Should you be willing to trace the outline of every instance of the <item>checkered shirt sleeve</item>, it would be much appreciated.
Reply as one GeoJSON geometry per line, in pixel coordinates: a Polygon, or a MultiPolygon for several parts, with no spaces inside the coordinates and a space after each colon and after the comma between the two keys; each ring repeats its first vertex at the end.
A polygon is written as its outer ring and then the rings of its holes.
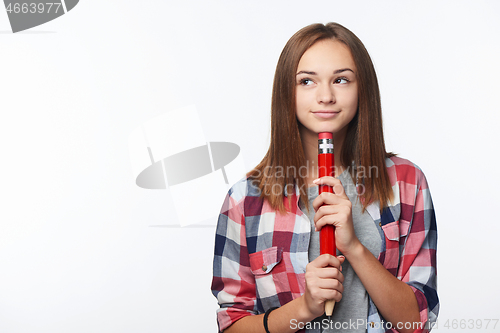
{"type": "Polygon", "coordinates": [[[229,190],[219,216],[216,233],[213,269],[212,292],[217,299],[220,307],[217,311],[217,321],[221,332],[235,322],[243,317],[257,313],[255,278],[251,271],[246,241],[243,207],[246,186],[241,181],[229,190]]]}
{"type": "MultiPolygon", "coordinates": [[[[409,285],[415,293],[420,312],[421,327],[414,332],[427,332],[435,324],[439,310],[439,304],[437,292],[436,252],[437,248],[437,231],[435,213],[427,181],[422,171],[415,165],[409,161],[398,157],[392,157],[388,163],[388,170],[395,192],[399,192],[398,199],[394,206],[388,207],[382,212],[381,221],[385,236],[385,252],[380,254],[379,259],[383,265],[387,269],[399,279],[409,285]],[[398,228],[394,227],[399,224],[398,228]]],[[[394,329],[387,329],[386,332],[398,332],[394,329]]]]}

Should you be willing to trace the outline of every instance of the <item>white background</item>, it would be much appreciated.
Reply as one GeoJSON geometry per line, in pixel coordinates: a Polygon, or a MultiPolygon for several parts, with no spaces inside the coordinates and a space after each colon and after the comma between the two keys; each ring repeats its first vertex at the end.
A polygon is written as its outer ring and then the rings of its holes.
{"type": "MultiPolygon", "coordinates": [[[[179,228],[154,226],[179,224],[167,190],[144,190],[135,185],[128,149],[128,134],[150,118],[194,103],[198,108],[207,141],[229,141],[240,145],[247,170],[258,164],[268,146],[270,97],[275,65],[282,47],[295,31],[310,23],[336,21],[351,29],[365,44],[376,64],[382,96],[387,148],[421,166],[429,181],[437,215],[439,237],[438,254],[438,279],[441,304],[438,332],[456,331],[443,326],[448,319],[499,319],[498,256],[500,249],[498,207],[499,82],[500,72],[500,2],[496,1],[246,1],[81,1],[73,10],[58,19],[20,34],[11,34],[6,12],[0,9],[0,176],[0,332],[216,332],[215,311],[217,304],[210,291],[214,228],[179,228]]],[[[188,131],[190,124],[178,124],[188,131]]]]}

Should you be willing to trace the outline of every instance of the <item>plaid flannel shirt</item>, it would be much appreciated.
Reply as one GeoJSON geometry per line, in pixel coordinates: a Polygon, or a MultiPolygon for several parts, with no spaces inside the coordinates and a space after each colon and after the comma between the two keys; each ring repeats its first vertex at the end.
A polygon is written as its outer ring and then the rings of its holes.
{"type": "MultiPolygon", "coordinates": [[[[310,223],[306,215],[298,208],[299,190],[284,197],[286,208],[290,199],[292,209],[285,214],[281,214],[272,209],[267,201],[259,198],[260,190],[248,179],[243,179],[234,185],[229,191],[220,214],[216,231],[212,291],[220,306],[216,313],[220,332],[244,316],[264,313],[268,308],[281,306],[305,293],[305,273],[308,262],[308,250],[310,238],[310,223]]],[[[386,158],[386,164],[395,199],[381,214],[378,203],[372,203],[367,208],[382,237],[382,245],[378,259],[389,272],[410,286],[414,292],[419,306],[422,328],[415,332],[427,332],[436,321],[439,308],[436,283],[436,259],[437,233],[435,216],[432,201],[425,176],[419,168],[409,161],[398,157],[386,158]]],[[[393,328],[389,328],[370,298],[367,325],[367,333],[398,332],[393,328]]]]}

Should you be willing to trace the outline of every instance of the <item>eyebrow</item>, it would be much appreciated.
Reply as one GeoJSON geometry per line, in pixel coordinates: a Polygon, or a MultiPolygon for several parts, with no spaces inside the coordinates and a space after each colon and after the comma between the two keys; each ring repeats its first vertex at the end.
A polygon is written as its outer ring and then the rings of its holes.
{"type": "MultiPolygon", "coordinates": [[[[333,74],[338,74],[347,71],[351,71],[353,73],[355,72],[352,69],[348,68],[342,68],[344,69],[339,69],[335,70],[333,74]]],[[[304,74],[313,75],[317,75],[317,73],[312,71],[300,71],[295,75],[304,74]]]]}

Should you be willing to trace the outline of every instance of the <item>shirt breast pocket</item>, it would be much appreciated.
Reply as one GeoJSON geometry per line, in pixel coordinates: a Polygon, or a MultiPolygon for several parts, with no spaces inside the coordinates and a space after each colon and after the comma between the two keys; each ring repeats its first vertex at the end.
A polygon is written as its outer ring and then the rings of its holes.
{"type": "Polygon", "coordinates": [[[404,241],[404,238],[408,235],[410,224],[410,222],[404,220],[400,220],[400,221],[389,223],[383,226],[382,227],[385,236],[387,241],[395,241],[397,242],[404,241]]]}
{"type": "Polygon", "coordinates": [[[287,279],[285,265],[283,261],[283,248],[275,246],[249,255],[250,266],[251,270],[255,277],[257,293],[259,298],[263,298],[275,296],[279,293],[284,292],[289,292],[290,290],[287,279]]]}
{"type": "Polygon", "coordinates": [[[398,221],[392,222],[382,226],[385,237],[385,250],[383,266],[392,274],[396,276],[400,261],[402,246],[405,242],[409,231],[410,223],[407,221],[402,220],[398,221]]]}

